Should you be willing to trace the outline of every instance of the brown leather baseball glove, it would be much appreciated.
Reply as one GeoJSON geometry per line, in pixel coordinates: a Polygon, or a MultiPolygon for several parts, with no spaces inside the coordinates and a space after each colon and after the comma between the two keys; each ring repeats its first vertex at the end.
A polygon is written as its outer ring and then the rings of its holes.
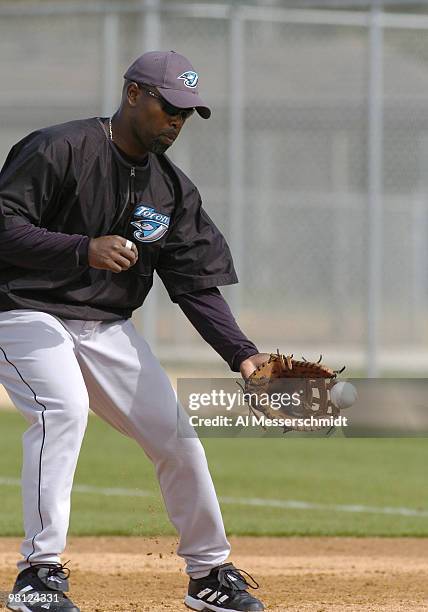
{"type": "Polygon", "coordinates": [[[269,419],[277,419],[285,432],[293,430],[304,431],[314,431],[332,428],[331,419],[339,415],[340,409],[331,402],[330,391],[333,385],[337,382],[336,378],[345,368],[339,371],[331,369],[321,364],[321,356],[318,362],[300,361],[293,359],[293,355],[286,356],[278,352],[274,353],[247,378],[243,387],[244,397],[252,413],[256,416],[256,411],[269,419]]]}

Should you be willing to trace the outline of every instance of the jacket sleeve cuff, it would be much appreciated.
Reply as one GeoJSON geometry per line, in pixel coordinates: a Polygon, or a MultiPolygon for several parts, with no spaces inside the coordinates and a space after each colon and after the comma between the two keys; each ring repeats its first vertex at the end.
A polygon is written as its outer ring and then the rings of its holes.
{"type": "Polygon", "coordinates": [[[246,347],[238,351],[234,356],[231,365],[230,363],[231,370],[235,372],[239,372],[241,363],[246,359],[254,355],[259,353],[258,349],[254,345],[251,347],[246,347]]]}
{"type": "Polygon", "coordinates": [[[90,237],[84,236],[78,245],[76,250],[77,260],[77,266],[88,266],[88,251],[89,247],[90,237]]]}

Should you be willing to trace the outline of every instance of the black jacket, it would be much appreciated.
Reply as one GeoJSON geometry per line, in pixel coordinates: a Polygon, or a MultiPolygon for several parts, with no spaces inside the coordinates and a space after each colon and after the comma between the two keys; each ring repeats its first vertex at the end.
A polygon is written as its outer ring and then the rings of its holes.
{"type": "Polygon", "coordinates": [[[184,293],[237,282],[230,251],[222,235],[201,206],[201,198],[195,186],[165,155],[149,154],[146,166],[134,166],[123,158],[110,140],[100,119],[93,118],[53,126],[32,133],[13,147],[0,174],[0,230],[31,224],[46,229],[46,249],[57,249],[58,257],[42,256],[43,244],[38,247],[38,259],[29,252],[12,258],[11,251],[0,250],[0,310],[27,308],[48,312],[65,318],[111,320],[130,317],[133,310],[141,306],[153,283],[153,273],[157,271],[172,298],[184,293]],[[117,274],[87,266],[87,238],[97,236],[117,234],[134,241],[140,251],[137,265],[117,274]],[[58,241],[65,239],[64,233],[77,239],[73,258],[58,241]],[[10,265],[18,260],[20,265],[10,265]]]}

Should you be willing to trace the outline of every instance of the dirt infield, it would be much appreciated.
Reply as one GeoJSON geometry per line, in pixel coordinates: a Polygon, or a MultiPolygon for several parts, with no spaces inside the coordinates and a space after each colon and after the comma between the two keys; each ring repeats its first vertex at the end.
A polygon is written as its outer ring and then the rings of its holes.
{"type": "MultiPolygon", "coordinates": [[[[252,573],[261,584],[260,596],[266,603],[269,611],[318,612],[368,611],[409,612],[428,611],[428,540],[420,539],[288,538],[231,538],[234,564],[252,573]]],[[[72,578],[72,596],[84,612],[153,612],[185,610],[182,601],[187,582],[182,563],[175,555],[177,541],[172,538],[101,538],[75,538],[70,540],[65,558],[71,558],[72,578]]],[[[15,575],[14,567],[19,543],[17,539],[0,539],[0,590],[7,590],[15,575]]]]}

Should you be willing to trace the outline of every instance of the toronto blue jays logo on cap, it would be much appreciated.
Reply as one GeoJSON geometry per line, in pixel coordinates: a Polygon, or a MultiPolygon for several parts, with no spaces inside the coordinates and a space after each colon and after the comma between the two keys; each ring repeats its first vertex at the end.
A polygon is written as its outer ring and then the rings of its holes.
{"type": "Polygon", "coordinates": [[[134,213],[134,219],[131,223],[136,229],[133,234],[136,239],[142,242],[153,242],[163,237],[168,230],[170,222],[170,217],[157,211],[152,207],[145,205],[139,205],[134,213]]]}
{"type": "Polygon", "coordinates": [[[198,74],[194,71],[189,70],[183,73],[176,78],[184,80],[185,87],[194,88],[197,86],[198,80],[198,74]]]}

